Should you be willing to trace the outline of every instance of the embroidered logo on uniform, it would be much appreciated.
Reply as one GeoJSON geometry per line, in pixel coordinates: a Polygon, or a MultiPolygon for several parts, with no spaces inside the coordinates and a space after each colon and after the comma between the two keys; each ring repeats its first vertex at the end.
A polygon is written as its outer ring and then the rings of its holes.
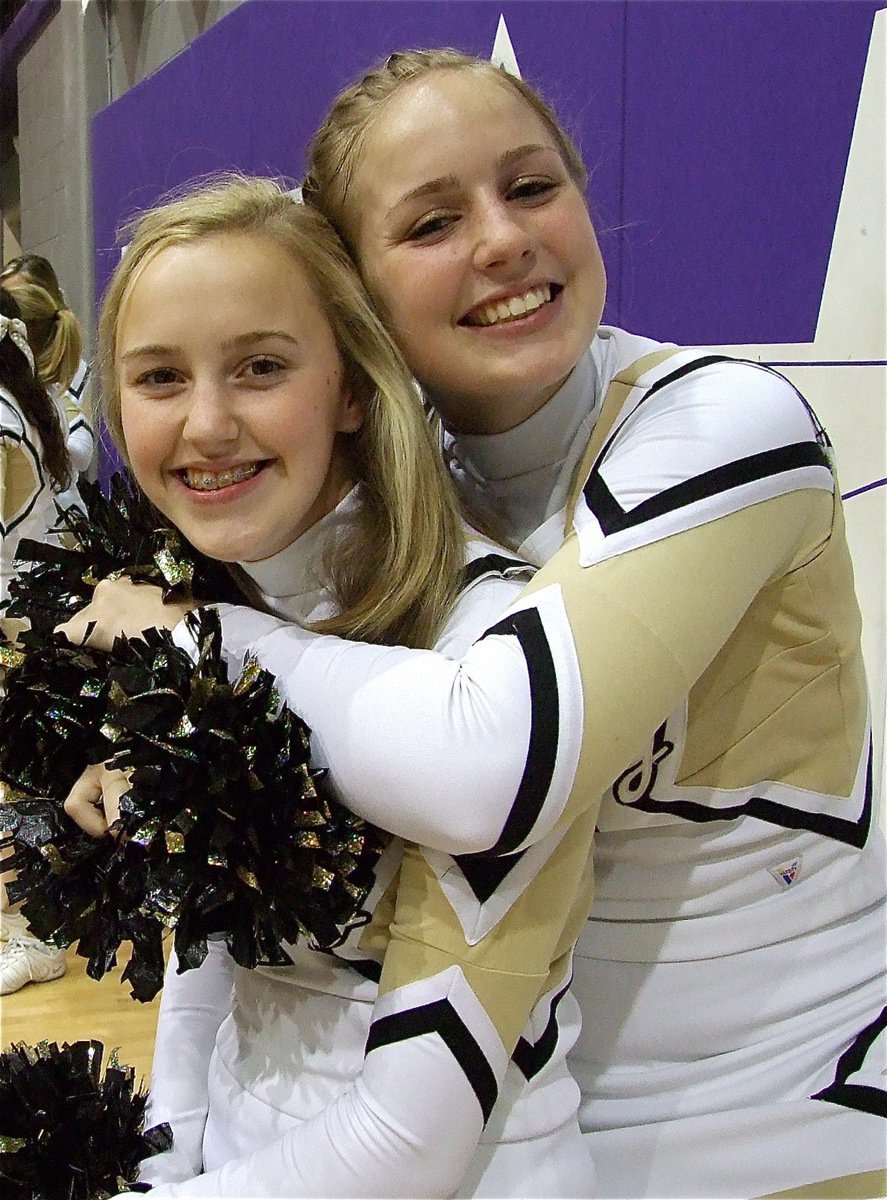
{"type": "Polygon", "coordinates": [[[801,863],[801,858],[797,858],[775,867],[769,868],[769,872],[781,887],[788,889],[795,883],[800,873],[801,863]]]}
{"type": "Polygon", "coordinates": [[[632,807],[639,807],[650,798],[659,773],[660,765],[674,750],[674,744],[665,737],[666,722],[656,732],[650,750],[644,758],[627,769],[614,783],[612,789],[614,798],[621,805],[632,807]]]}

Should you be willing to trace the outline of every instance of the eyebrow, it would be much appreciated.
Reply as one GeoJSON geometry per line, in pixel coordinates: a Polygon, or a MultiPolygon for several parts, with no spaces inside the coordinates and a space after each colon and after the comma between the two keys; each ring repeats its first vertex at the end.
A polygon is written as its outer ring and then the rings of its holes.
{"type": "MultiPolygon", "coordinates": [[[[397,208],[406,203],[433,195],[445,190],[458,187],[460,179],[452,173],[427,181],[404,193],[388,211],[387,216],[391,215],[397,208]]],[[[499,157],[498,166],[500,170],[509,167],[516,161],[538,151],[550,151],[557,154],[557,149],[553,146],[542,143],[528,143],[506,151],[499,157]]]]}
{"type": "MultiPolygon", "coordinates": [[[[299,346],[298,339],[288,332],[281,330],[258,330],[244,332],[224,341],[221,348],[224,350],[235,349],[243,345],[259,343],[269,340],[282,339],[297,347],[299,346]]],[[[176,346],[159,344],[148,344],[143,346],[139,346],[127,351],[120,356],[120,363],[127,363],[137,359],[166,356],[178,352],[180,348],[176,346]]]]}

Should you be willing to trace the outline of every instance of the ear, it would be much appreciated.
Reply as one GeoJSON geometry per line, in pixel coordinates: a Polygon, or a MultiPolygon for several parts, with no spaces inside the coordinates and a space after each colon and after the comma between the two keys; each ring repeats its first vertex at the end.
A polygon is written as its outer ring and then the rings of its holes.
{"type": "Polygon", "coordinates": [[[341,433],[350,433],[358,431],[363,425],[366,418],[365,404],[354,395],[350,386],[344,383],[340,400],[340,410],[337,431],[341,433]]]}

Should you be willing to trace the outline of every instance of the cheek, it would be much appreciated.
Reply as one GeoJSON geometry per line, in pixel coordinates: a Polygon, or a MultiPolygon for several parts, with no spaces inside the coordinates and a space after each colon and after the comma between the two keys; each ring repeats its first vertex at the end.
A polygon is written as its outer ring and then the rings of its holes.
{"type": "Polygon", "coordinates": [[[424,261],[417,256],[412,256],[406,261],[394,253],[373,261],[371,266],[365,267],[365,281],[373,302],[387,327],[406,337],[439,297],[441,286],[440,273],[426,257],[424,261]]]}
{"type": "Polygon", "coordinates": [[[144,478],[149,484],[148,473],[160,463],[163,450],[162,424],[155,417],[151,419],[150,415],[138,406],[133,406],[123,403],[121,410],[121,421],[126,452],[133,471],[141,484],[144,478]]]}

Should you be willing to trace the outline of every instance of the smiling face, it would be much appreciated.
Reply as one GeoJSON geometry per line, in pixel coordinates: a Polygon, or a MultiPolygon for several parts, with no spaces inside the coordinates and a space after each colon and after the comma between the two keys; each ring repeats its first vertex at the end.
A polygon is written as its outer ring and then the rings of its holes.
{"type": "Polygon", "coordinates": [[[226,562],[262,560],[285,548],[339,502],[354,482],[342,436],[361,427],[364,412],[346,388],[342,361],[331,327],[302,268],[274,241],[256,234],[217,234],[160,250],[136,277],[120,309],[114,355],[126,449],[137,481],[154,504],[205,554],[226,562]]]}
{"type": "Polygon", "coordinates": [[[549,130],[525,100],[493,78],[450,69],[404,84],[383,106],[363,138],[346,209],[346,223],[368,285],[417,379],[452,429],[489,434],[512,428],[531,415],[558,389],[594,336],[602,313],[605,285],[603,264],[583,195],[570,177],[549,130]]]}

